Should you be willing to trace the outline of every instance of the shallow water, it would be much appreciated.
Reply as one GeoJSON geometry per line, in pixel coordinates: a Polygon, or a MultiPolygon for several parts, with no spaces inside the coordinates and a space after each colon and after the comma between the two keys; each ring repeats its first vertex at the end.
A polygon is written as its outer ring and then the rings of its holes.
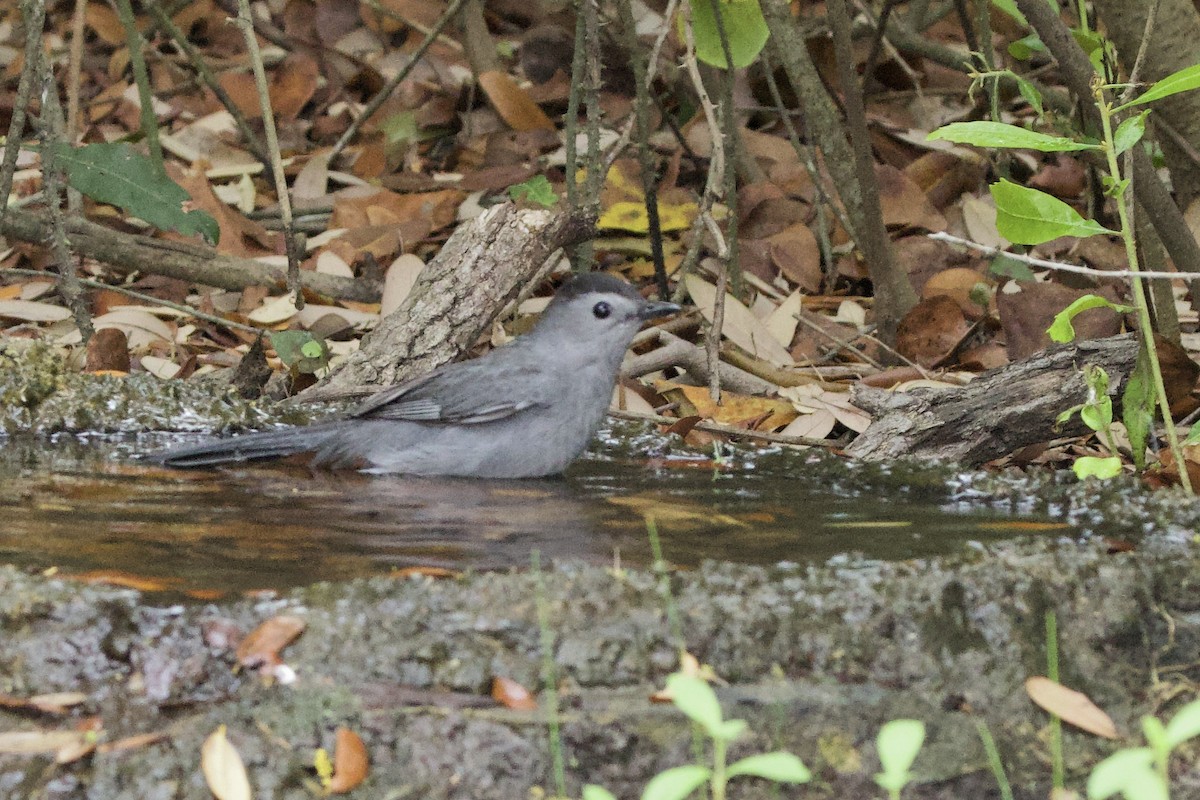
{"type": "Polygon", "coordinates": [[[570,558],[601,564],[645,565],[651,560],[645,518],[654,517],[667,561],[686,566],[710,558],[756,563],[822,561],[847,552],[890,561],[940,554],[1020,535],[1076,536],[1079,532],[1062,523],[952,502],[946,473],[896,475],[882,468],[857,466],[809,451],[730,449],[716,462],[707,453],[671,452],[667,440],[631,425],[616,435],[609,431],[563,478],[531,481],[481,481],[315,473],[305,469],[260,465],[187,472],[163,469],[135,462],[132,455],[159,447],[163,440],[9,439],[0,450],[0,562],[203,596],[379,574],[406,567],[461,569],[527,567],[534,549],[546,560],[570,558]]]}

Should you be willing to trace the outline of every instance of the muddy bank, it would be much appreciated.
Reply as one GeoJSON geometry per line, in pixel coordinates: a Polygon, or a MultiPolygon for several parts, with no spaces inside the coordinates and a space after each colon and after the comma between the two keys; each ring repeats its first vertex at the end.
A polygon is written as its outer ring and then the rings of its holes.
{"type": "MultiPolygon", "coordinates": [[[[0,711],[0,730],[68,728],[76,717],[100,716],[106,741],[158,730],[167,736],[157,743],[54,766],[51,755],[0,756],[0,796],[53,798],[209,798],[198,767],[200,743],[218,724],[226,724],[260,798],[308,798],[313,748],[331,746],[335,727],[345,724],[362,734],[371,754],[371,775],[352,797],[515,798],[550,782],[550,757],[543,715],[499,709],[486,698],[492,677],[503,676],[537,687],[541,660],[533,577],[527,573],[475,575],[456,580],[378,579],[315,586],[280,597],[221,605],[157,606],[136,592],[31,577],[0,568],[0,690],[20,696],[81,689],[90,699],[66,719],[0,711]],[[303,616],[309,628],[283,655],[300,676],[294,686],[263,686],[256,677],[232,670],[234,655],[214,632],[247,631],[274,614],[303,616]]],[[[800,755],[819,778],[804,796],[875,797],[873,737],[882,721],[916,716],[929,726],[927,745],[915,764],[920,784],[911,796],[958,798],[995,795],[975,726],[984,719],[996,736],[1019,797],[1045,797],[1050,776],[1041,737],[1047,717],[1032,707],[1021,686],[1027,676],[1045,673],[1043,614],[1058,612],[1064,681],[1094,698],[1133,737],[1140,717],[1190,674],[1164,669],[1200,661],[1200,558],[1178,546],[1112,555],[1093,544],[1021,544],[958,558],[895,564],[837,562],[815,567],[710,565],[670,579],[687,648],[730,683],[719,691],[727,716],[748,718],[751,732],[738,752],[783,747],[800,755]]],[[[580,782],[597,782],[631,798],[654,773],[688,758],[690,730],[671,707],[648,704],[647,695],[675,665],[675,646],[654,575],[564,564],[545,575],[560,676],[568,786],[576,797],[580,782]]],[[[1068,770],[1076,779],[1112,745],[1067,731],[1068,770]]],[[[1200,780],[1192,771],[1178,796],[1196,796],[1200,780]]],[[[769,788],[747,784],[748,796],[767,796],[769,788]]]]}

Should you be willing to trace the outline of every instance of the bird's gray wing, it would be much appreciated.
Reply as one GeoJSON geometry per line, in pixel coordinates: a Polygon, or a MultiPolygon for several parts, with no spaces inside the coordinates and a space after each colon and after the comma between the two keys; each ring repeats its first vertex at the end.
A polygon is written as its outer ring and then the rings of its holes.
{"type": "Polygon", "coordinates": [[[480,361],[461,362],[447,365],[429,374],[384,390],[370,398],[352,412],[351,416],[361,418],[403,420],[433,423],[478,424],[502,419],[527,409],[546,406],[550,399],[538,378],[539,371],[532,366],[488,358],[480,361]]]}

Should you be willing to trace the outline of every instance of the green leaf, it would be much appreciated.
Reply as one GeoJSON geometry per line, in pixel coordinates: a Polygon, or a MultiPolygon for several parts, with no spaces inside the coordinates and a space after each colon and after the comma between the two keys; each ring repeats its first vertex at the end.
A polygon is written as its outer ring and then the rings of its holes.
{"type": "Polygon", "coordinates": [[[1044,152],[1062,152],[1100,149],[1100,144],[1079,142],[1066,137],[1052,136],[1009,124],[989,121],[951,123],[933,131],[927,136],[927,140],[943,140],[984,147],[1033,149],[1044,152]]]}
{"type": "Polygon", "coordinates": [[[1189,703],[1179,710],[1166,726],[1166,742],[1171,749],[1188,740],[1200,735],[1200,699],[1189,703]]]}
{"type": "Polygon", "coordinates": [[[1153,756],[1149,748],[1132,748],[1118,751],[1095,766],[1087,782],[1087,792],[1089,800],[1103,800],[1123,792],[1128,800],[1168,800],[1168,789],[1153,766],[1153,756]]]}
{"type": "Polygon", "coordinates": [[[1115,456],[1103,457],[1081,456],[1072,464],[1072,468],[1077,477],[1081,480],[1092,477],[1104,480],[1110,479],[1120,474],[1122,466],[1120,458],[1115,456]]]}
{"type": "Polygon", "coordinates": [[[989,271],[996,275],[1010,278],[1021,281],[1034,280],[1035,274],[1027,263],[1003,254],[997,254],[989,264],[989,271]]]}
{"type": "Polygon", "coordinates": [[[712,770],[696,765],[688,765],[670,769],[658,774],[648,782],[641,796],[642,800],[682,800],[690,795],[710,778],[712,770]]]}
{"type": "Polygon", "coordinates": [[[807,783],[811,778],[811,774],[800,759],[793,754],[780,751],[749,756],[730,765],[726,773],[729,778],[741,775],[758,777],[782,783],[807,783]]]}
{"type": "Polygon", "coordinates": [[[139,153],[126,143],[97,143],[76,148],[62,143],[52,143],[45,146],[52,151],[54,159],[63,167],[70,185],[85,195],[99,202],[116,206],[162,230],[172,230],[187,235],[200,234],[211,245],[219,240],[220,233],[217,221],[207,213],[199,210],[183,211],[183,204],[192,199],[187,191],[170,179],[155,161],[139,153]]]}
{"type": "Polygon", "coordinates": [[[992,0],[993,6],[1011,17],[1024,27],[1028,27],[1028,22],[1022,12],[1018,9],[1014,0],[992,0]]]}
{"type": "MultiPolygon", "coordinates": [[[[716,0],[715,5],[720,8],[733,65],[738,68],[746,67],[755,60],[769,38],[769,30],[763,17],[759,0],[716,0]]],[[[727,66],[718,26],[713,10],[713,0],[690,0],[697,59],[705,63],[723,69],[727,66]]]]}
{"type": "Polygon", "coordinates": [[[919,720],[903,719],[896,719],[883,724],[877,736],[877,750],[883,771],[875,776],[876,783],[889,792],[900,792],[911,778],[909,770],[921,748],[925,735],[925,724],[919,720]]]}
{"type": "Polygon", "coordinates": [[[1200,443],[1200,421],[1191,425],[1185,439],[1180,442],[1181,446],[1188,446],[1200,443]]]}
{"type": "Polygon", "coordinates": [[[1112,422],[1112,398],[1105,394],[1097,397],[1094,401],[1084,404],[1080,410],[1080,418],[1087,427],[1094,431],[1100,431],[1109,427],[1112,422]]]}
{"type": "Polygon", "coordinates": [[[1127,431],[1135,467],[1140,472],[1145,466],[1145,455],[1153,419],[1155,402],[1155,391],[1149,358],[1144,345],[1140,347],[1135,367],[1127,382],[1122,395],[1122,419],[1127,431]]]}
{"type": "Polygon", "coordinates": [[[548,179],[544,175],[538,174],[523,182],[510,186],[507,191],[510,196],[515,202],[523,198],[546,207],[554,206],[558,202],[558,197],[548,179]]]}
{"type": "Polygon", "coordinates": [[[1133,310],[1132,307],[1113,303],[1100,295],[1088,294],[1077,299],[1055,316],[1051,326],[1047,329],[1047,333],[1053,341],[1060,343],[1072,342],[1075,337],[1075,331],[1071,322],[1079,314],[1090,309],[1102,307],[1110,308],[1118,313],[1127,313],[1133,310]]]}
{"type": "Polygon", "coordinates": [[[1120,155],[1136,144],[1143,137],[1145,130],[1145,118],[1149,113],[1149,109],[1125,120],[1120,124],[1114,135],[1114,148],[1116,155],[1120,155]]]}
{"type": "Polygon", "coordinates": [[[713,738],[722,740],[726,742],[734,741],[744,733],[748,726],[745,720],[738,719],[727,720],[722,722],[715,731],[710,732],[713,738]]]}
{"type": "Polygon", "coordinates": [[[1161,79],[1154,84],[1144,93],[1136,99],[1114,110],[1114,112],[1137,105],[1148,103],[1179,93],[1192,90],[1200,87],[1200,63],[1178,71],[1161,79]]]}
{"type": "Polygon", "coordinates": [[[302,373],[314,373],[328,365],[330,354],[327,346],[324,341],[315,337],[308,331],[287,330],[269,333],[272,346],[281,360],[288,367],[302,373]]]}
{"type": "Polygon", "coordinates": [[[691,719],[703,727],[710,736],[714,736],[720,729],[723,723],[722,712],[715,693],[708,683],[698,677],[677,673],[667,677],[666,688],[672,697],[672,701],[677,708],[691,719]]]}
{"type": "Polygon", "coordinates": [[[1017,84],[1019,92],[1035,111],[1040,120],[1045,114],[1042,95],[1040,91],[1029,81],[1021,77],[1014,74],[1014,78],[1017,84]]]}
{"type": "Polygon", "coordinates": [[[1045,52],[1047,49],[1037,34],[1030,34],[1009,44],[1008,49],[1009,54],[1014,58],[1021,61],[1026,61],[1030,59],[1034,53],[1045,52]]]}
{"type": "Polygon", "coordinates": [[[1094,235],[1116,233],[1091,220],[1085,219],[1067,204],[1043,192],[1018,185],[1006,180],[1002,180],[989,187],[997,208],[997,231],[1008,241],[1018,244],[1040,244],[1062,236],[1073,236],[1082,238],[1094,235]]]}
{"type": "Polygon", "coordinates": [[[617,800],[616,796],[603,787],[592,784],[587,784],[583,786],[581,796],[582,800],[617,800]]]}

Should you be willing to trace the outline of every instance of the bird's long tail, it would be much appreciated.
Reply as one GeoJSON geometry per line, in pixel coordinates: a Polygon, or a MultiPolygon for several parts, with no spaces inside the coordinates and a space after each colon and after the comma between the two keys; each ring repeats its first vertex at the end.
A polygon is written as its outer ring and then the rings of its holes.
{"type": "Polygon", "coordinates": [[[188,468],[206,467],[223,464],[285,457],[315,450],[322,446],[337,429],[337,422],[303,427],[283,428],[251,433],[227,438],[215,439],[194,445],[172,449],[150,456],[149,459],[169,467],[188,468]]]}

